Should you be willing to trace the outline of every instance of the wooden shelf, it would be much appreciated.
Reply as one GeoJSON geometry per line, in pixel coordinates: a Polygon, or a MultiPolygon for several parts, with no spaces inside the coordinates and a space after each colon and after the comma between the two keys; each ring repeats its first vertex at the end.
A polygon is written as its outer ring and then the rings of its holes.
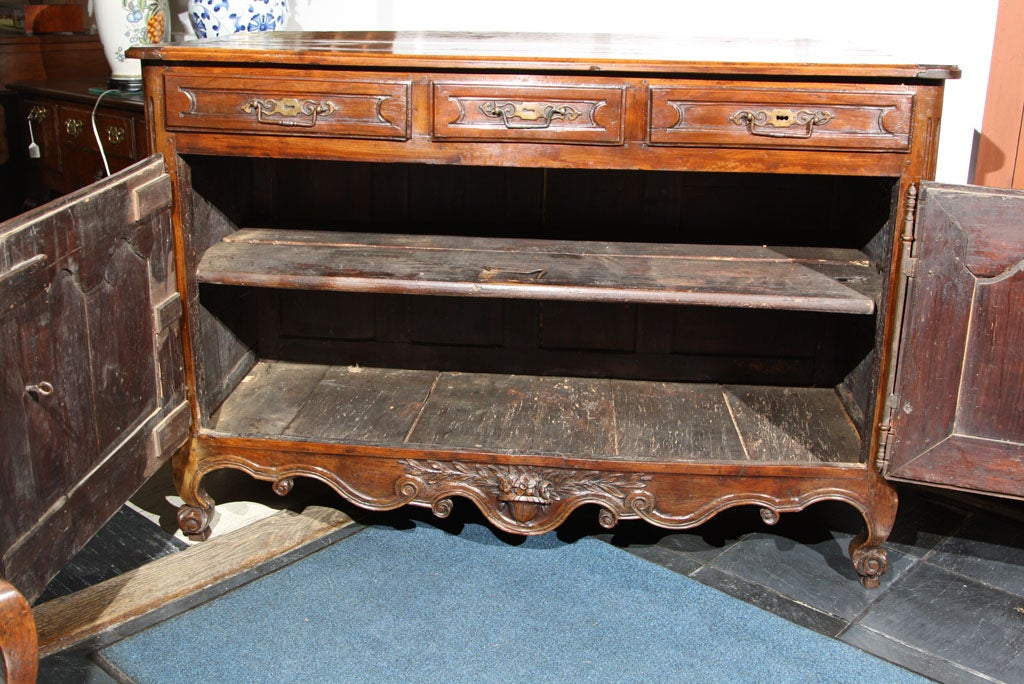
{"type": "Polygon", "coordinates": [[[872,315],[881,289],[881,279],[866,256],[858,250],[743,246],[620,243],[401,235],[288,230],[244,229],[231,235],[205,252],[197,271],[199,282],[292,289],[609,302],[655,303],[811,311],[872,315]]]}
{"type": "Polygon", "coordinates": [[[676,462],[858,463],[860,440],[833,389],[695,384],[560,377],[443,372],[261,361],[222,406],[210,425],[214,432],[239,437],[520,455],[547,455],[611,461],[676,462]]]}

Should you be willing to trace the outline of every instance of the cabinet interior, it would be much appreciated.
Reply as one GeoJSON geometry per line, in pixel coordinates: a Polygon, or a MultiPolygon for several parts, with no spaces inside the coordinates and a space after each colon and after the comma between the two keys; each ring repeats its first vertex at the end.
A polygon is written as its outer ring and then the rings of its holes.
{"type": "Polygon", "coordinates": [[[191,308],[197,391],[204,430],[259,439],[414,446],[496,453],[582,455],[596,459],[864,463],[876,389],[879,330],[884,313],[897,181],[891,178],[451,166],[254,159],[192,156],[185,159],[194,193],[190,271],[200,280],[198,301],[191,308]],[[452,290],[443,277],[413,284],[395,277],[396,261],[424,250],[394,249],[394,242],[422,246],[422,239],[389,238],[385,249],[360,251],[359,274],[346,267],[347,252],[319,257],[299,241],[350,246],[367,235],[445,236],[452,252],[426,254],[428,266],[442,272],[464,245],[501,246],[501,263],[522,262],[521,270],[499,268],[496,276],[452,290]],[[528,289],[547,272],[530,266],[536,240],[559,241],[557,262],[591,286],[564,298],[528,289]],[[660,289],[657,267],[667,256],[730,278],[727,285],[695,298],[686,287],[660,289]],[[598,241],[622,245],[631,268],[654,284],[640,292],[600,270],[616,260],[581,248],[567,256],[560,250],[598,241]],[[263,229],[259,254],[281,266],[271,277],[239,247],[253,229],[263,229]],[[807,286],[821,298],[787,297],[788,287],[807,275],[807,286]],[[747,251],[772,258],[739,259],[747,251]]]}

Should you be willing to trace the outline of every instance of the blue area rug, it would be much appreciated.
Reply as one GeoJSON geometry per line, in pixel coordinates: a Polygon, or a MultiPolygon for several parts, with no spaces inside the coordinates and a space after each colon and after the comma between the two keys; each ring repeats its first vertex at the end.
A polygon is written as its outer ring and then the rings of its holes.
{"type": "Polygon", "coordinates": [[[484,526],[468,525],[457,536],[421,523],[412,529],[372,528],[104,650],[104,656],[139,684],[297,682],[494,682],[504,684],[523,682],[829,682],[922,682],[921,678],[836,640],[827,638],[593,538],[565,544],[552,534],[509,545],[484,526]]]}

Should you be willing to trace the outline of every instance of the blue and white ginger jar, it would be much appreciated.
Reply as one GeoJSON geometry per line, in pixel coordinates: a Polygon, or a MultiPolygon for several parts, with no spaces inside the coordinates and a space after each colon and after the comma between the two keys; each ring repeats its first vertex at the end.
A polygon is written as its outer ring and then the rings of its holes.
{"type": "Polygon", "coordinates": [[[271,31],[283,28],[288,9],[286,0],[191,0],[189,11],[190,20],[199,38],[210,38],[228,35],[240,32],[256,32],[271,31]]]}

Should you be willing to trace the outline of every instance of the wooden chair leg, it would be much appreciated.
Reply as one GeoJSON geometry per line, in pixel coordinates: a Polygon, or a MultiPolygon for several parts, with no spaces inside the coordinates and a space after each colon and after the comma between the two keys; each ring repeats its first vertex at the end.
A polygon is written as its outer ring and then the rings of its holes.
{"type": "Polygon", "coordinates": [[[36,628],[32,610],[27,600],[9,583],[0,578],[0,649],[6,670],[7,684],[35,684],[38,670],[38,649],[36,628]]]}

